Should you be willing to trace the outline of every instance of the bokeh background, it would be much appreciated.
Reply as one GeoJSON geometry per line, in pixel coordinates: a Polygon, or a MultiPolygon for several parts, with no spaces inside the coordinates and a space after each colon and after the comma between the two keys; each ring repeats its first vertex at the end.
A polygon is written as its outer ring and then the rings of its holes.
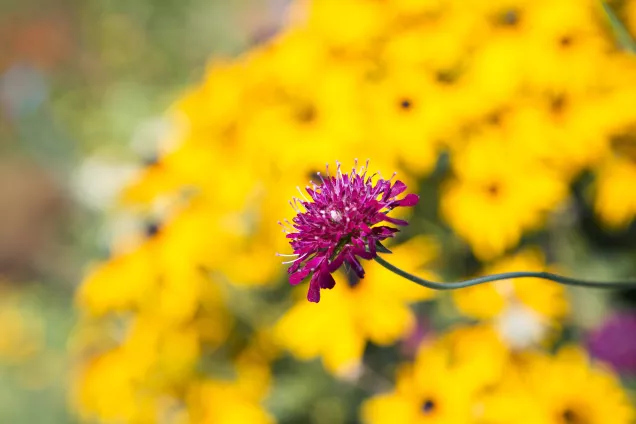
{"type": "Polygon", "coordinates": [[[328,164],[340,160],[345,171],[370,159],[370,170],[388,177],[393,172],[422,198],[417,208],[403,213],[410,223],[391,245],[391,261],[423,276],[449,280],[508,270],[552,270],[586,279],[636,280],[636,1],[547,0],[252,0],[118,1],[96,0],[4,0],[0,5],[0,417],[2,423],[501,423],[633,423],[636,380],[636,290],[574,290],[531,279],[477,287],[452,293],[435,293],[406,282],[366,261],[363,281],[343,269],[336,274],[337,285],[314,304],[306,301],[306,284],[291,288],[276,253],[291,253],[278,221],[294,217],[288,202],[328,164]]]}

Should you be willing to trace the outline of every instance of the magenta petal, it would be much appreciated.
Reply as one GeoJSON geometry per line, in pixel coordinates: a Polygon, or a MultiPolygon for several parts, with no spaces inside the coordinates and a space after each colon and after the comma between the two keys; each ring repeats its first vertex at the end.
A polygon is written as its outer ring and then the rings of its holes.
{"type": "Polygon", "coordinates": [[[335,260],[331,262],[328,266],[328,271],[331,273],[336,271],[343,263],[345,259],[347,252],[348,251],[342,251],[336,258],[335,260]]]}
{"type": "Polygon", "coordinates": [[[315,275],[314,276],[310,282],[307,296],[307,300],[314,303],[318,303],[320,300],[320,284],[317,279],[315,275]]]}
{"type": "Polygon", "coordinates": [[[374,240],[370,239],[368,243],[369,250],[373,257],[377,256],[377,251],[376,247],[375,242],[374,240]]]}
{"type": "Polygon", "coordinates": [[[336,284],[335,280],[331,274],[325,269],[326,270],[321,270],[318,277],[320,288],[325,289],[332,289],[335,285],[336,284]]]}
{"type": "Polygon", "coordinates": [[[289,276],[289,283],[292,285],[296,285],[303,281],[309,274],[311,272],[309,268],[305,268],[289,276]]]}
{"type": "Polygon", "coordinates": [[[364,259],[369,260],[373,259],[373,258],[377,255],[373,253],[364,249],[356,249],[354,252],[354,254],[364,259]]]}
{"type": "Polygon", "coordinates": [[[360,279],[364,278],[365,273],[364,269],[358,260],[356,259],[354,255],[350,253],[347,261],[351,266],[355,273],[360,279]]]}
{"type": "Polygon", "coordinates": [[[406,184],[399,180],[396,180],[392,188],[390,189],[390,193],[389,198],[392,198],[400,194],[405,191],[407,187],[406,184]]]}
{"type": "Polygon", "coordinates": [[[402,199],[396,202],[395,205],[400,206],[415,206],[419,201],[419,196],[415,194],[409,194],[402,199]]]}
{"type": "Polygon", "coordinates": [[[381,226],[377,227],[373,227],[373,233],[378,237],[381,239],[392,237],[394,233],[398,232],[399,230],[395,228],[386,226],[381,226]]]}
{"type": "Polygon", "coordinates": [[[404,226],[408,225],[408,222],[404,220],[393,218],[388,216],[384,214],[380,214],[380,219],[383,221],[389,222],[394,224],[404,226]]]}

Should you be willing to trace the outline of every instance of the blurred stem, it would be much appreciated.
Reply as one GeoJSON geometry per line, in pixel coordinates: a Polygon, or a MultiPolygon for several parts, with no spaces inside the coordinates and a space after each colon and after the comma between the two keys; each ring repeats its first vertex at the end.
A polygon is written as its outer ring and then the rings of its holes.
{"type": "Polygon", "coordinates": [[[627,51],[636,54],[636,44],[627,30],[618,17],[614,11],[605,1],[601,1],[602,7],[610,25],[621,47],[627,51]]]}
{"type": "Polygon", "coordinates": [[[636,281],[614,282],[603,282],[587,281],[559,275],[547,272],[538,272],[526,271],[510,272],[490,275],[462,281],[445,283],[435,282],[423,279],[404,271],[388,262],[379,256],[375,256],[375,261],[390,271],[406,279],[424,287],[436,290],[451,290],[464,288],[490,282],[513,279],[524,278],[537,278],[552,281],[563,285],[593,288],[618,289],[636,288],[636,281]]]}

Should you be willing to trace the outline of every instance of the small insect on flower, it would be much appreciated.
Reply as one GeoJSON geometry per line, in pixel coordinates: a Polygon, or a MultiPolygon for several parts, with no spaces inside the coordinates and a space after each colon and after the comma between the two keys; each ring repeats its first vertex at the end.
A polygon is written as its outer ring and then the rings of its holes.
{"type": "Polygon", "coordinates": [[[373,226],[382,222],[405,226],[408,222],[386,216],[390,211],[399,206],[414,206],[419,202],[419,195],[409,194],[398,201],[397,197],[407,189],[406,185],[398,180],[391,182],[396,174],[386,181],[379,173],[367,176],[369,161],[358,170],[357,158],[350,174],[342,174],[341,163],[337,162],[337,174],[331,177],[327,164],[327,176],[317,173],[322,183],[306,187],[309,199],[299,190],[303,199],[294,198],[290,203],[297,214],[292,221],[279,222],[294,251],[293,255],[277,255],[296,258],[287,262],[292,264],[288,270],[290,284],[297,285],[307,277],[311,276],[307,299],[311,302],[320,302],[320,289],[331,289],[336,285],[332,274],[344,263],[348,263],[359,278],[364,278],[364,270],[357,257],[370,260],[377,256],[377,243],[394,236],[399,230],[388,226],[373,226]],[[380,177],[374,182],[376,175],[380,177]]]}

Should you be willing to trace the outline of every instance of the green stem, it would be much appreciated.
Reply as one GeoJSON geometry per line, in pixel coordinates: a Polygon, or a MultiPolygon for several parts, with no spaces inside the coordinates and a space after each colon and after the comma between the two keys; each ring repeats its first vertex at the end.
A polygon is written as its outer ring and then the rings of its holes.
{"type": "Polygon", "coordinates": [[[616,37],[618,42],[623,49],[628,51],[632,53],[636,53],[636,44],[630,35],[629,31],[627,30],[611,7],[604,2],[606,1],[601,1],[601,5],[604,11],[608,21],[616,37]]]}
{"type": "Polygon", "coordinates": [[[636,288],[636,281],[614,282],[604,282],[586,281],[547,272],[543,272],[523,271],[494,274],[463,281],[445,283],[435,282],[423,279],[404,271],[388,262],[379,256],[375,256],[375,261],[390,271],[406,279],[424,287],[436,290],[452,290],[464,288],[480,284],[497,281],[521,278],[537,278],[556,282],[565,285],[592,288],[606,288],[613,289],[636,288]]]}

